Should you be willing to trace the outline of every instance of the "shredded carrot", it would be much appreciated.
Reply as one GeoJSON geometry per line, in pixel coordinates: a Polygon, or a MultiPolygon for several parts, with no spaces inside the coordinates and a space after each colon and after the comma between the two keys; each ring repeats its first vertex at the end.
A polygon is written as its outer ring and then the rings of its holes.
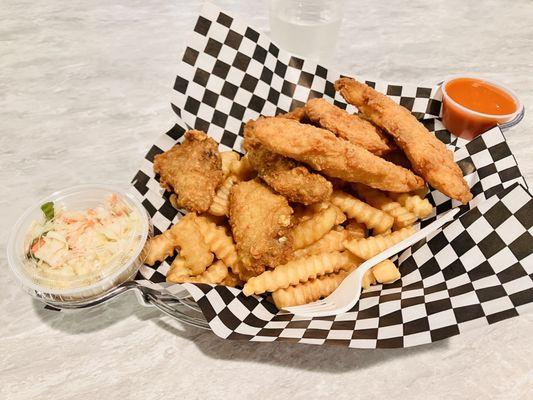
{"type": "Polygon", "coordinates": [[[83,230],[84,230],[91,227],[95,225],[95,221],[93,220],[88,220],[85,224],[83,228],[83,230]]]}
{"type": "Polygon", "coordinates": [[[43,238],[39,238],[32,246],[31,248],[31,252],[34,253],[41,247],[45,244],[45,240],[43,238]]]}

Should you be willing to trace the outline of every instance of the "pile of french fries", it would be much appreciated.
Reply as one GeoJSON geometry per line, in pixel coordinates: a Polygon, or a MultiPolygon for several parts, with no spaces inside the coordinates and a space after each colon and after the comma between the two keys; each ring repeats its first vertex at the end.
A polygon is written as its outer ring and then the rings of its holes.
{"type": "MultiPolygon", "coordinates": [[[[255,174],[246,156],[241,158],[237,152],[221,152],[222,168],[225,180],[218,190],[208,212],[203,214],[188,213],[169,229],[149,240],[146,264],[152,265],[174,255],[178,251],[170,266],[166,278],[168,282],[177,283],[193,282],[242,287],[244,295],[271,293],[274,302],[279,309],[315,301],[332,293],[347,275],[363,262],[414,233],[413,223],[431,214],[433,210],[431,203],[426,199],[427,189],[409,193],[386,193],[363,185],[337,181],[329,201],[308,206],[294,205],[293,226],[289,233],[293,243],[292,257],[286,264],[279,265],[245,281],[239,277],[239,257],[227,219],[230,190],[236,183],[254,178],[255,174]]],[[[363,289],[377,283],[391,283],[400,278],[400,272],[391,260],[385,260],[368,271],[363,278],[363,289]]]]}

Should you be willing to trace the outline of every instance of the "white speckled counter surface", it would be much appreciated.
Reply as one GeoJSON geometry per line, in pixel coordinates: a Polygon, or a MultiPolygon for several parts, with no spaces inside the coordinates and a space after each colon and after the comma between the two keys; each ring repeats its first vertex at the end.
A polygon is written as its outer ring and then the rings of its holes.
{"type": "MultiPolygon", "coordinates": [[[[514,318],[431,345],[403,350],[364,351],[333,347],[270,343],[264,344],[223,341],[206,331],[182,325],[152,309],[140,307],[130,294],[106,306],[86,312],[72,313],[47,311],[21,291],[7,267],[4,248],[8,233],[18,215],[32,202],[55,189],[85,182],[129,182],[153,138],[171,126],[173,118],[169,103],[176,65],[184,47],[184,36],[192,27],[202,2],[177,0],[117,1],[47,1],[3,0],[0,9],[0,180],[4,188],[0,201],[0,219],[3,225],[0,244],[0,399],[111,399],[218,398],[231,393],[233,399],[264,397],[302,399],[320,398],[475,399],[533,399],[533,314],[514,318]]],[[[509,143],[529,184],[533,184],[533,119],[528,115],[533,105],[533,3],[529,1],[425,1],[386,2],[358,1],[348,2],[334,66],[343,71],[400,82],[433,83],[450,73],[475,72],[502,82],[516,89],[527,109],[525,121],[508,133],[509,143]]],[[[245,16],[253,26],[269,31],[267,1],[217,1],[227,11],[245,16]]]]}

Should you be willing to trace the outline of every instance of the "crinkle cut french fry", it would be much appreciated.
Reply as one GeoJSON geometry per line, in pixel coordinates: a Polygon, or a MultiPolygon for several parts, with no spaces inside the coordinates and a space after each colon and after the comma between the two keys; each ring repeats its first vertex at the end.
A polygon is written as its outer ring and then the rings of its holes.
{"type": "Polygon", "coordinates": [[[272,297],[276,306],[280,309],[282,308],[300,305],[312,302],[329,295],[337,288],[349,272],[342,270],[336,273],[327,274],[312,280],[283,289],[278,289],[272,293],[272,297]]]}
{"type": "Polygon", "coordinates": [[[336,206],[330,203],[330,207],[334,209],[336,213],[336,218],[335,222],[338,226],[346,221],[346,217],[343,211],[339,208],[336,206]]]}
{"type": "Polygon", "coordinates": [[[387,259],[379,263],[372,268],[372,272],[377,282],[382,283],[386,283],[390,284],[401,278],[401,275],[398,269],[395,265],[391,260],[387,259]]]}
{"type": "Polygon", "coordinates": [[[176,247],[174,242],[174,238],[172,234],[171,230],[167,230],[159,235],[155,236],[149,240],[148,245],[148,252],[145,261],[145,265],[153,266],[156,262],[161,261],[170,256],[174,253],[176,247]]]}
{"type": "Polygon", "coordinates": [[[231,165],[233,161],[239,161],[241,156],[237,153],[233,151],[226,151],[224,152],[220,152],[222,170],[224,178],[227,178],[230,173],[231,173],[231,165]]]}
{"type": "Polygon", "coordinates": [[[295,251],[293,255],[293,259],[301,258],[310,256],[318,254],[344,250],[343,242],[348,238],[348,232],[343,229],[341,230],[332,230],[324,235],[321,239],[304,248],[295,251]]]}
{"type": "Polygon", "coordinates": [[[344,247],[361,259],[368,260],[388,248],[400,242],[415,233],[414,227],[406,227],[388,234],[360,239],[351,240],[344,242],[344,247]]]}
{"type": "Polygon", "coordinates": [[[433,210],[433,206],[431,204],[428,199],[419,196],[415,194],[407,193],[394,193],[390,192],[389,196],[415,215],[420,219],[425,218],[431,214],[433,210]]]}
{"type": "Polygon", "coordinates": [[[229,266],[234,273],[238,274],[238,254],[232,237],[227,233],[225,228],[221,226],[218,226],[207,218],[202,216],[197,218],[196,223],[198,228],[209,248],[216,256],[216,257],[224,262],[228,266],[229,266]]]}
{"type": "Polygon", "coordinates": [[[355,220],[351,220],[345,227],[345,228],[350,239],[358,239],[365,238],[367,235],[367,229],[365,225],[360,223],[355,220]]]}
{"type": "Polygon", "coordinates": [[[230,173],[238,178],[239,180],[244,181],[251,179],[255,174],[255,173],[247,156],[243,156],[240,160],[233,160],[230,165],[230,173]]]}
{"type": "Polygon", "coordinates": [[[181,275],[177,275],[167,276],[167,281],[175,283],[183,283],[187,282],[196,283],[200,283],[217,284],[221,282],[225,279],[228,274],[228,267],[221,261],[219,260],[210,266],[201,274],[193,276],[181,275]]]}
{"type": "Polygon", "coordinates": [[[276,290],[286,288],[291,285],[295,285],[328,273],[336,272],[342,269],[347,269],[360,264],[361,260],[354,256],[349,252],[334,252],[316,255],[301,259],[291,261],[286,264],[278,266],[273,270],[266,271],[255,277],[250,278],[244,286],[243,293],[247,296],[254,294],[260,294],[268,291],[273,292],[276,290]]]}
{"type": "Polygon", "coordinates": [[[167,278],[167,282],[171,282],[176,281],[177,277],[184,276],[188,276],[191,274],[190,270],[186,266],[185,259],[180,256],[176,256],[170,267],[169,271],[168,271],[166,276],[167,278]]]}
{"type": "Polygon", "coordinates": [[[394,222],[394,218],[388,214],[378,209],[373,207],[362,201],[342,191],[335,190],[330,199],[331,203],[338,207],[350,218],[354,219],[358,222],[362,223],[369,229],[373,229],[373,233],[381,233],[391,228],[394,222]]]}
{"type": "Polygon", "coordinates": [[[339,219],[339,213],[335,206],[331,206],[326,209],[319,212],[309,219],[300,223],[291,230],[290,235],[293,240],[293,246],[295,250],[300,249],[310,245],[318,240],[322,237],[334,227],[339,219]]]}
{"type": "Polygon", "coordinates": [[[203,273],[207,267],[213,263],[214,257],[198,227],[197,222],[200,218],[194,213],[188,213],[175,225],[171,228],[175,243],[180,249],[179,255],[184,258],[186,266],[191,272],[191,274],[196,275],[203,273]]]}
{"type": "Polygon", "coordinates": [[[359,196],[363,198],[368,204],[385,212],[392,216],[395,220],[393,225],[396,230],[413,224],[417,219],[416,215],[415,215],[405,208],[399,203],[391,199],[384,193],[379,190],[360,184],[353,184],[359,196]]]}
{"type": "Polygon", "coordinates": [[[364,273],[362,281],[362,288],[365,290],[369,289],[370,286],[375,284],[377,283],[375,278],[372,272],[372,269],[369,269],[364,273]]]}
{"type": "Polygon", "coordinates": [[[228,176],[221,186],[218,189],[214,196],[213,201],[208,211],[211,214],[217,216],[228,216],[229,196],[231,188],[233,187],[237,180],[237,178],[233,176],[228,176]]]}

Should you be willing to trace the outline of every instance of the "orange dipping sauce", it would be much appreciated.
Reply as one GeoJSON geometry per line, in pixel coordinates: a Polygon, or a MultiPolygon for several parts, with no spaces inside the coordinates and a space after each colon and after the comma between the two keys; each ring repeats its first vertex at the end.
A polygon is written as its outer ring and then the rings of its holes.
{"type": "Polygon", "coordinates": [[[520,108],[518,99],[513,93],[497,84],[476,78],[462,77],[445,81],[442,86],[443,100],[442,120],[445,127],[455,135],[467,139],[471,139],[497,125],[512,120],[517,114],[520,108]]]}

